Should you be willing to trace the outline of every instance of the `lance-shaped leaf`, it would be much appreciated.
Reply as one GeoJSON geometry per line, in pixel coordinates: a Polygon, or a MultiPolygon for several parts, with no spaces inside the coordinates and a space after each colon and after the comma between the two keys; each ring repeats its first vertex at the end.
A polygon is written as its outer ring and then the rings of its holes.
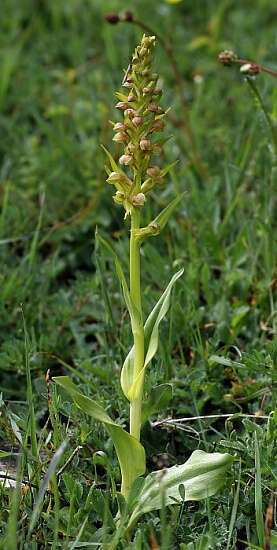
{"type": "Polygon", "coordinates": [[[181,201],[185,194],[185,192],[180,194],[167,205],[158,215],[151,223],[150,225],[157,225],[160,227],[160,231],[164,228],[174,210],[180,201],[181,201]]]}
{"type": "Polygon", "coordinates": [[[160,212],[156,218],[149,223],[146,227],[136,230],[135,234],[138,241],[142,241],[145,237],[150,236],[157,236],[163,230],[174,210],[178,204],[182,199],[185,193],[182,193],[174,199],[160,212]]]}
{"type": "Polygon", "coordinates": [[[141,317],[136,307],[131,298],[125,276],[121,265],[118,257],[116,253],[109,242],[107,241],[96,231],[95,235],[96,241],[100,241],[106,248],[110,253],[114,259],[116,270],[117,275],[121,284],[125,301],[130,315],[133,332],[135,331],[137,326],[142,322],[141,317]]]}
{"type": "Polygon", "coordinates": [[[176,165],[179,161],[177,160],[167,166],[163,169],[161,171],[161,176],[163,177],[176,165]]]}
{"type": "Polygon", "coordinates": [[[198,450],[193,452],[190,458],[184,464],[171,467],[157,472],[153,472],[146,477],[142,485],[132,514],[129,521],[129,527],[132,527],[142,514],[155,510],[161,509],[163,506],[190,500],[201,500],[213,495],[221,488],[225,481],[227,471],[230,467],[233,460],[232,456],[226,453],[208,453],[198,450]],[[184,491],[179,491],[179,485],[183,485],[184,491]]]}
{"type": "Polygon", "coordinates": [[[80,392],[76,386],[69,377],[65,376],[53,377],[53,380],[63,388],[73,399],[75,403],[83,412],[104,423],[113,441],[115,447],[121,470],[122,478],[122,494],[127,497],[132,484],[137,477],[144,474],[145,470],[145,452],[143,447],[137,439],[129,434],[120,426],[113,421],[101,406],[91,399],[80,392]]]}
{"type": "Polygon", "coordinates": [[[172,278],[163,294],[150,314],[144,326],[145,350],[145,358],[143,367],[137,378],[134,378],[134,360],[133,356],[134,352],[134,348],[131,349],[125,360],[121,373],[121,383],[122,389],[126,397],[131,401],[140,393],[143,382],[145,369],[157,351],[159,335],[158,331],[160,323],[165,316],[169,308],[171,291],[174,284],[183,273],[183,268],[172,277],[172,278]]]}

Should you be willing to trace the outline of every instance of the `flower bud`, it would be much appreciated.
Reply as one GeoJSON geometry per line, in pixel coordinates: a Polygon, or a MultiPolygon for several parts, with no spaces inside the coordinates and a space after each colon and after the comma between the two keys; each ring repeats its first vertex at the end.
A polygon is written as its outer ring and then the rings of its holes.
{"type": "Polygon", "coordinates": [[[105,17],[106,21],[111,24],[117,24],[120,20],[119,14],[112,12],[105,15],[105,17]]]}
{"type": "Polygon", "coordinates": [[[132,204],[135,206],[143,206],[145,204],[146,200],[146,198],[144,194],[142,193],[138,193],[138,194],[133,196],[132,199],[132,204]]]}
{"type": "Polygon", "coordinates": [[[163,148],[159,145],[155,145],[154,148],[154,153],[159,156],[162,156],[163,154],[163,148]]]}
{"type": "Polygon", "coordinates": [[[142,89],[143,95],[147,95],[152,93],[153,92],[153,88],[151,87],[145,87],[142,89]]]}
{"type": "Polygon", "coordinates": [[[115,131],[125,131],[129,128],[128,125],[122,122],[117,122],[119,123],[114,124],[113,129],[115,131]]]}
{"type": "Polygon", "coordinates": [[[143,183],[141,187],[142,192],[145,193],[147,192],[154,187],[155,183],[155,181],[151,178],[147,178],[143,183]]]}
{"type": "Polygon", "coordinates": [[[165,124],[164,120],[160,119],[155,119],[157,120],[154,120],[152,125],[151,127],[151,131],[163,131],[165,126],[165,124]]]}
{"type": "Polygon", "coordinates": [[[143,139],[141,140],[140,141],[140,147],[142,151],[148,151],[152,150],[153,146],[152,141],[147,139],[143,139]]]}
{"type": "Polygon", "coordinates": [[[151,73],[151,71],[147,69],[146,69],[142,71],[142,75],[145,76],[149,76],[151,73]]]}
{"type": "Polygon", "coordinates": [[[129,80],[125,81],[122,85],[124,87],[128,88],[132,88],[133,86],[133,84],[129,82],[127,81],[129,80]]]}
{"type": "Polygon", "coordinates": [[[120,110],[124,110],[128,108],[128,104],[124,102],[121,101],[119,102],[115,105],[115,109],[116,108],[120,110]]]}
{"type": "Polygon", "coordinates": [[[153,103],[149,103],[148,108],[149,111],[151,112],[158,113],[158,110],[159,106],[157,104],[153,103]]]}
{"type": "Polygon", "coordinates": [[[165,111],[158,105],[154,103],[149,103],[148,108],[148,109],[150,112],[154,112],[156,114],[164,114],[165,111]]]}
{"type": "Polygon", "coordinates": [[[156,95],[161,96],[162,94],[163,93],[161,88],[157,87],[154,89],[154,93],[153,91],[154,95],[156,95]]]}
{"type": "Polygon", "coordinates": [[[137,127],[141,125],[143,121],[143,117],[139,116],[135,116],[132,120],[133,125],[137,127]]]}
{"type": "Polygon", "coordinates": [[[134,117],[133,116],[135,115],[135,113],[134,109],[130,108],[126,108],[128,109],[124,110],[124,116],[130,118],[130,119],[134,117]]]}
{"type": "Polygon", "coordinates": [[[133,161],[133,157],[131,155],[126,154],[122,155],[119,159],[119,163],[125,165],[131,165],[133,161]]]}
{"type": "Polygon", "coordinates": [[[130,142],[129,142],[127,146],[127,148],[130,153],[134,153],[137,149],[136,145],[134,143],[130,142]]]}
{"type": "Polygon", "coordinates": [[[158,178],[156,177],[160,176],[160,168],[157,166],[149,166],[146,172],[148,176],[150,176],[152,178],[158,178]]]}
{"type": "Polygon", "coordinates": [[[152,46],[155,42],[156,38],[155,36],[146,36],[144,35],[141,42],[142,47],[144,47],[148,48],[152,46]]]}
{"type": "Polygon", "coordinates": [[[125,199],[125,194],[123,192],[117,191],[115,195],[114,194],[113,199],[116,203],[121,204],[122,204],[125,199]]]}
{"type": "Polygon", "coordinates": [[[134,95],[130,95],[127,97],[127,101],[129,102],[133,102],[137,101],[137,97],[134,95]]]}
{"type": "Polygon", "coordinates": [[[113,140],[114,141],[118,143],[125,143],[128,138],[128,137],[125,133],[119,132],[114,135],[113,140]]]}
{"type": "Polygon", "coordinates": [[[123,181],[125,181],[125,176],[123,173],[117,172],[111,172],[107,179],[105,180],[110,184],[119,183],[123,181]]]}
{"type": "Polygon", "coordinates": [[[140,52],[140,57],[142,57],[146,56],[148,52],[147,48],[143,47],[141,47],[140,52]]]}

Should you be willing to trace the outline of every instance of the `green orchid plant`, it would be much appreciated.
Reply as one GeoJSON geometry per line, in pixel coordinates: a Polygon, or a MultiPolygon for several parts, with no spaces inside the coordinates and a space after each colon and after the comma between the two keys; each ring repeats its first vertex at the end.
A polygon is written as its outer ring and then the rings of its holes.
{"type": "MultiPolygon", "coordinates": [[[[140,248],[146,238],[158,235],[166,224],[173,211],[183,197],[183,193],[176,197],[152,222],[145,226],[141,224],[144,204],[151,189],[164,186],[166,175],[175,163],[161,169],[158,164],[152,164],[152,157],[161,157],[166,139],[158,135],[164,130],[166,113],[160,105],[162,90],[157,86],[158,74],[154,73],[152,68],[155,37],[144,35],[140,45],[136,48],[130,65],[125,75],[122,85],[126,92],[118,92],[116,108],[123,113],[123,121],[114,123],[113,128],[115,132],[113,140],[123,146],[124,150],[118,164],[109,152],[104,148],[110,163],[110,168],[106,168],[108,176],[107,183],[115,185],[114,201],[125,209],[125,218],[130,219],[130,231],[129,284],[126,279],[118,257],[110,244],[97,234],[97,244],[102,243],[113,258],[129,314],[133,339],[133,345],[124,362],[121,372],[121,386],[124,394],[130,403],[130,424],[129,433],[108,416],[104,409],[92,399],[81,393],[68,376],[54,377],[55,382],[70,394],[79,408],[104,424],[114,444],[120,466],[122,479],[121,493],[128,502],[132,486],[137,486],[135,503],[130,513],[129,527],[133,525],[141,515],[151,510],[160,509],[163,505],[205,498],[215,493],[224,482],[226,472],[232,462],[230,454],[208,453],[196,449],[185,464],[166,468],[161,472],[152,472],[138,483],[133,483],[146,472],[145,450],[140,441],[141,426],[151,408],[146,406],[142,417],[142,402],[144,381],[146,370],[158,348],[159,326],[168,311],[172,287],[181,276],[183,269],[174,274],[166,289],[145,322],[143,317],[140,282],[141,277],[140,256],[140,248]],[[178,491],[181,484],[184,491],[178,491]]],[[[170,388],[167,384],[166,388],[160,386],[152,391],[161,395],[170,388]]]]}

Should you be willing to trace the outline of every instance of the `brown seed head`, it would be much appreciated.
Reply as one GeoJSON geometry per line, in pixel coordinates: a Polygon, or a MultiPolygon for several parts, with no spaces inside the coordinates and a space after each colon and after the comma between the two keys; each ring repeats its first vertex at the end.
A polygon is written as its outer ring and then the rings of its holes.
{"type": "Polygon", "coordinates": [[[124,21],[129,22],[133,22],[134,18],[133,13],[131,10],[127,10],[124,15],[124,21]]]}
{"type": "Polygon", "coordinates": [[[229,50],[224,50],[218,55],[218,59],[223,65],[227,66],[231,66],[233,63],[237,58],[236,54],[233,51],[229,50]]]}
{"type": "Polygon", "coordinates": [[[106,21],[111,24],[117,24],[120,20],[120,18],[118,14],[114,12],[110,12],[112,13],[109,13],[104,16],[106,21]]]}

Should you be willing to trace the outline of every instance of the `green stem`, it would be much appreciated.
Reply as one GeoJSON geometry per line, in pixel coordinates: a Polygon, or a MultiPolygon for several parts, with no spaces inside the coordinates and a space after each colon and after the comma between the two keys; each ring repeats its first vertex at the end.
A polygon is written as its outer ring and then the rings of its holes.
{"type": "MultiPolygon", "coordinates": [[[[144,334],[141,303],[140,274],[140,245],[135,236],[135,230],[140,228],[140,208],[134,208],[131,217],[130,257],[130,296],[140,315],[140,322],[133,328],[134,346],[134,380],[138,377],[143,367],[144,361],[144,334]]],[[[138,395],[130,404],[130,434],[140,440],[141,418],[142,387],[138,395]]]]}
{"type": "Polygon", "coordinates": [[[255,82],[249,78],[246,78],[247,82],[256,98],[257,101],[264,115],[270,131],[274,148],[275,154],[276,157],[277,155],[277,137],[275,128],[271,118],[267,110],[261,95],[257,87],[255,82]]]}

